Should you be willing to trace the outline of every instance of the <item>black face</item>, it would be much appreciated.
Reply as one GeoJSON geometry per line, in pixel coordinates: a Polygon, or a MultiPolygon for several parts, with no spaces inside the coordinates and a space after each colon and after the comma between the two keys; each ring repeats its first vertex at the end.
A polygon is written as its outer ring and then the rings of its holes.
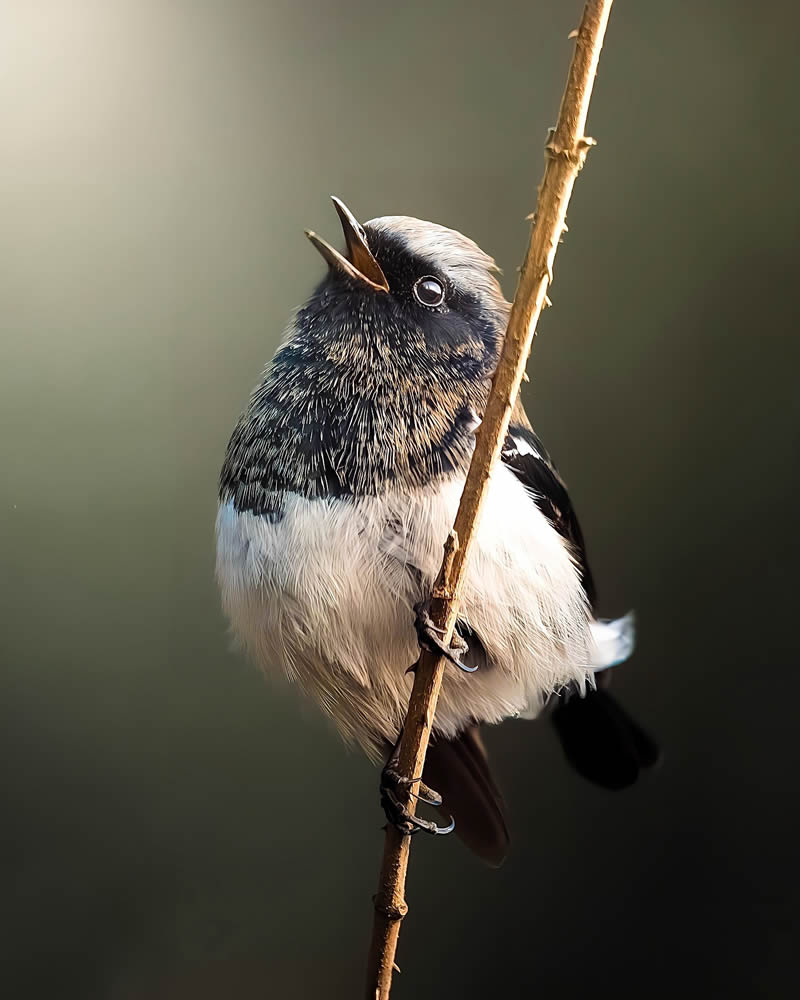
{"type": "Polygon", "coordinates": [[[370,247],[387,279],[391,295],[397,300],[413,308],[421,307],[426,310],[436,309],[443,314],[465,304],[441,269],[428,259],[423,259],[411,253],[401,238],[393,238],[383,233],[366,232],[370,247]]]}
{"type": "Polygon", "coordinates": [[[328,244],[323,247],[331,269],[295,318],[290,334],[274,358],[231,440],[221,480],[221,495],[232,498],[237,509],[278,516],[284,494],[291,492],[312,499],[380,494],[383,490],[417,488],[466,469],[474,444],[475,414],[481,414],[497,357],[505,319],[505,304],[487,272],[481,271],[480,251],[453,265],[459,247],[448,246],[450,264],[460,276],[457,283],[436,262],[435,253],[415,255],[401,235],[384,229],[372,232],[365,226],[370,258],[363,258],[375,281],[342,262],[328,244]],[[468,275],[473,273],[476,289],[470,286],[468,275]]]}
{"type": "Polygon", "coordinates": [[[410,252],[404,239],[382,232],[373,232],[369,226],[361,229],[390,286],[388,293],[352,281],[348,276],[332,271],[318,291],[329,295],[344,310],[348,301],[354,315],[371,319],[370,328],[393,339],[399,335],[411,337],[418,331],[424,335],[425,346],[433,359],[457,355],[463,368],[471,368],[473,374],[484,373],[487,365],[493,365],[502,331],[503,318],[481,301],[479,295],[460,283],[456,285],[429,256],[421,257],[410,252]]]}

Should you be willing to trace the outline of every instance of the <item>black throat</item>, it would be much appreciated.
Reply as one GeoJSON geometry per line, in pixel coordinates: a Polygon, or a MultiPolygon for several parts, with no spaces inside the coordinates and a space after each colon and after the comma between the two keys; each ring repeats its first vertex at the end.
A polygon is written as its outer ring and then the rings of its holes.
{"type": "Polygon", "coordinates": [[[424,314],[409,321],[409,311],[390,294],[362,290],[349,281],[327,279],[298,314],[291,333],[266,370],[230,440],[220,480],[220,496],[242,511],[278,516],[286,493],[296,493],[310,499],[373,495],[395,489],[414,489],[466,469],[474,442],[475,414],[482,414],[497,356],[500,334],[495,316],[484,315],[475,301],[472,315],[467,295],[457,311],[424,314]]]}

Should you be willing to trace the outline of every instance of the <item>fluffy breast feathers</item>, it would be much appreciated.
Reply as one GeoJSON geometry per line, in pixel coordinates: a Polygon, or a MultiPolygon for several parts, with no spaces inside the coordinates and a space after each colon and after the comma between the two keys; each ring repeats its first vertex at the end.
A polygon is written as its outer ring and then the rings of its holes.
{"type": "MultiPolygon", "coordinates": [[[[463,476],[455,476],[425,491],[387,493],[380,496],[314,499],[288,494],[281,514],[269,517],[237,510],[224,498],[217,519],[217,574],[233,631],[249,653],[266,671],[280,671],[297,684],[334,719],[343,736],[377,758],[384,742],[394,743],[402,725],[412,681],[407,669],[418,657],[412,606],[430,592],[463,487],[463,476]]],[[[485,647],[490,665],[470,675],[447,669],[436,716],[436,731],[451,738],[472,722],[498,722],[511,715],[536,714],[547,695],[572,682],[583,688],[591,675],[591,619],[579,574],[566,545],[512,472],[501,465],[495,471],[469,567],[460,616],[485,647]]]]}

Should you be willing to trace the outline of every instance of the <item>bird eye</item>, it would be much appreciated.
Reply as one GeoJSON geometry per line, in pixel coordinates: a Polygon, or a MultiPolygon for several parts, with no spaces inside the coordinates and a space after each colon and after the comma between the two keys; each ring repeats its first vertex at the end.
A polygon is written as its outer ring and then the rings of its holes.
{"type": "Polygon", "coordinates": [[[417,280],[413,288],[414,295],[419,302],[424,305],[430,307],[435,307],[441,305],[445,297],[445,288],[440,280],[432,276],[425,276],[417,280]]]}

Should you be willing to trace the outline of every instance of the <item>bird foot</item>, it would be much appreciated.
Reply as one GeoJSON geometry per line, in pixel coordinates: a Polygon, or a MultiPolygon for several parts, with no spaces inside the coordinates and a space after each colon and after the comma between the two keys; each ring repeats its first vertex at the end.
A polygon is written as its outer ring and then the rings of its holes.
{"type": "Polygon", "coordinates": [[[468,644],[454,631],[450,646],[446,645],[443,640],[444,631],[436,627],[430,616],[428,601],[423,601],[414,606],[415,628],[420,646],[430,652],[444,657],[464,672],[471,673],[477,671],[477,666],[471,667],[464,663],[459,657],[464,655],[468,650],[468,644]]]}
{"type": "Polygon", "coordinates": [[[381,804],[388,822],[404,835],[409,836],[421,831],[434,835],[446,835],[454,829],[455,821],[451,818],[447,826],[439,826],[431,821],[425,820],[412,813],[407,807],[403,799],[410,795],[427,804],[437,807],[442,804],[441,796],[422,782],[420,778],[408,778],[400,775],[388,764],[382,769],[380,786],[381,804]],[[418,786],[417,793],[412,790],[414,785],[418,786]]]}

